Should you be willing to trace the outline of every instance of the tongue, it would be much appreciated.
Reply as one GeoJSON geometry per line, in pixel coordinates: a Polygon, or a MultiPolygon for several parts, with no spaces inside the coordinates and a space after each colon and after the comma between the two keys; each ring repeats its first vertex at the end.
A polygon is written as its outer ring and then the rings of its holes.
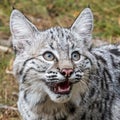
{"type": "Polygon", "coordinates": [[[67,81],[60,83],[56,84],[54,91],[57,93],[66,94],[64,93],[69,93],[70,91],[70,86],[69,81],[67,81]]]}

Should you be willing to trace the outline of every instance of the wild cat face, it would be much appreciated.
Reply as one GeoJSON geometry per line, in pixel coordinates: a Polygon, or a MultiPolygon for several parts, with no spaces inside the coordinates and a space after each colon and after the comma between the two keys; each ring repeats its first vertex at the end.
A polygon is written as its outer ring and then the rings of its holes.
{"type": "MultiPolygon", "coordinates": [[[[83,87],[87,85],[87,78],[89,77],[89,73],[91,69],[92,63],[93,65],[93,60],[89,59],[91,58],[91,53],[90,55],[89,49],[91,45],[91,35],[93,23],[93,18],[90,8],[85,8],[80,15],[74,23],[70,29],[68,29],[60,27],[56,27],[49,29],[45,31],[38,31],[36,27],[25,18],[24,15],[17,10],[14,10],[11,15],[11,19],[10,23],[11,31],[13,38],[13,48],[15,49],[16,53],[16,59],[14,63],[14,68],[15,74],[18,78],[20,82],[20,84],[23,84],[28,87],[31,88],[31,91],[37,92],[39,91],[44,93],[50,97],[50,99],[56,102],[60,102],[62,103],[68,101],[71,97],[75,90],[76,84],[78,88],[79,87],[83,87]]],[[[37,93],[40,94],[42,93],[37,93]]]]}

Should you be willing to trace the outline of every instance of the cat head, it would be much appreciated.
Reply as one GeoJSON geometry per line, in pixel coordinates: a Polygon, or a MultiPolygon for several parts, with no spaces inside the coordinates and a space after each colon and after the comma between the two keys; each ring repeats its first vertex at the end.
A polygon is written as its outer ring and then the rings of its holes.
{"type": "Polygon", "coordinates": [[[15,75],[19,80],[20,84],[29,84],[29,88],[33,91],[39,90],[50,97],[54,102],[65,102],[71,99],[77,91],[77,88],[80,88],[78,92],[83,92],[87,89],[87,85],[89,74],[92,64],[94,64],[94,59],[93,61],[92,56],[89,51],[91,47],[92,42],[91,37],[92,39],[93,21],[93,16],[91,11],[89,8],[85,8],[78,17],[73,24],[69,29],[60,27],[56,27],[43,31],[39,31],[22,13],[17,10],[13,10],[10,19],[10,28],[12,36],[13,49],[15,50],[16,54],[16,58],[14,62],[14,71],[15,75]]]}

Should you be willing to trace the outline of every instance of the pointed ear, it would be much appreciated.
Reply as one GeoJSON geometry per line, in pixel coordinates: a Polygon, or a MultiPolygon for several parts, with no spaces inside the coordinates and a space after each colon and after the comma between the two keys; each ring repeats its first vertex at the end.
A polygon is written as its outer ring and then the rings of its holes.
{"type": "Polygon", "coordinates": [[[84,41],[85,39],[85,42],[86,44],[90,42],[93,28],[93,15],[90,9],[91,8],[85,8],[78,17],[73,24],[71,28],[71,31],[78,34],[84,41]]]}
{"type": "Polygon", "coordinates": [[[90,9],[91,8],[85,8],[78,17],[73,24],[71,28],[71,30],[72,30],[80,34],[86,34],[86,33],[90,34],[92,32],[93,28],[93,15],[90,9]]]}
{"type": "Polygon", "coordinates": [[[34,34],[36,30],[37,32],[37,28],[24,16],[21,12],[17,10],[13,10],[10,17],[10,30],[12,35],[13,41],[12,40],[13,44],[13,47],[16,51],[21,52],[25,49],[26,46],[30,45],[34,37],[34,34]]]}

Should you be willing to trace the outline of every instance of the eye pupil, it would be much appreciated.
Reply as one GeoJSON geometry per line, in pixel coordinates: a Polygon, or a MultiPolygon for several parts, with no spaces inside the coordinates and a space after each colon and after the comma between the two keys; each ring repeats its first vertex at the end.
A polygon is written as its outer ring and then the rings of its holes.
{"type": "Polygon", "coordinates": [[[75,57],[77,57],[76,53],[74,56],[75,57]]]}
{"type": "Polygon", "coordinates": [[[51,56],[49,53],[48,55],[49,59],[51,56]]]}

